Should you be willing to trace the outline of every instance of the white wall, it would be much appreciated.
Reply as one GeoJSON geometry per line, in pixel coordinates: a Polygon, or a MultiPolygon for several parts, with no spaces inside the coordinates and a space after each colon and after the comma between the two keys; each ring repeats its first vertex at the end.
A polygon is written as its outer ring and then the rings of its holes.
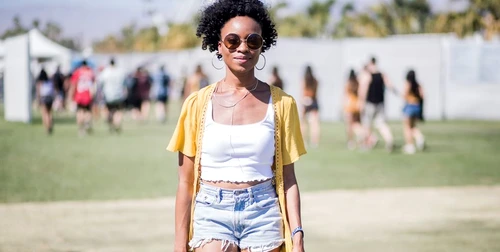
{"type": "MultiPolygon", "coordinates": [[[[451,76],[458,71],[450,71],[450,64],[463,53],[460,49],[450,50],[450,42],[457,46],[468,41],[459,41],[447,35],[407,35],[378,39],[347,39],[343,40],[301,39],[280,38],[275,46],[265,53],[267,61],[265,70],[255,72],[259,78],[265,81],[269,79],[271,69],[274,65],[278,66],[285,85],[285,91],[292,95],[300,102],[300,84],[303,77],[306,65],[311,65],[319,83],[319,102],[322,121],[337,121],[342,119],[342,108],[341,99],[346,79],[351,68],[359,71],[372,55],[376,57],[380,68],[389,78],[398,90],[402,91],[406,74],[410,68],[416,70],[418,81],[424,86],[426,99],[424,109],[426,118],[431,120],[450,119],[471,119],[500,120],[500,113],[496,111],[500,106],[500,99],[495,98],[500,91],[500,80],[487,83],[473,83],[469,85],[454,83],[451,76]]],[[[151,54],[133,54],[113,55],[119,64],[131,71],[142,63],[150,61],[149,70],[156,70],[158,65],[165,64],[173,79],[179,79],[186,74],[191,74],[197,64],[201,64],[213,83],[223,77],[225,71],[212,68],[212,60],[218,66],[222,66],[222,62],[215,61],[212,53],[198,49],[189,50],[151,54]]],[[[389,119],[398,120],[402,118],[403,99],[387,91],[386,113],[389,119]]],[[[486,50],[491,57],[487,60],[500,63],[500,43],[490,45],[494,49],[486,50]]],[[[94,58],[99,65],[106,65],[111,55],[95,55],[94,58]]],[[[261,58],[258,66],[264,65],[261,58]]]]}
{"type": "Polygon", "coordinates": [[[446,95],[444,101],[446,108],[446,118],[453,119],[467,119],[500,120],[500,99],[497,98],[500,93],[500,43],[494,43],[487,44],[480,41],[462,41],[450,39],[443,44],[443,49],[445,53],[447,62],[444,65],[446,95]]]}
{"type": "Polygon", "coordinates": [[[10,121],[23,122],[27,123],[31,121],[31,85],[30,68],[29,35],[22,35],[7,39],[5,42],[5,53],[4,88],[5,120],[10,121]]]}

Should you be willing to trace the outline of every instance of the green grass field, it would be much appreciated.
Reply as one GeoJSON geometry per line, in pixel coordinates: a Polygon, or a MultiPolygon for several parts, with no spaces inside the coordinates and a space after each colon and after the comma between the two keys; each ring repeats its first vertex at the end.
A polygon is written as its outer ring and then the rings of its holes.
{"type": "MultiPolygon", "coordinates": [[[[296,171],[302,192],[326,191],[332,189],[349,189],[316,194],[308,193],[303,194],[303,221],[307,231],[306,251],[411,252],[456,252],[499,251],[500,205],[497,199],[498,187],[482,187],[473,192],[459,186],[500,185],[500,122],[481,122],[451,121],[425,123],[422,128],[428,139],[428,151],[411,156],[402,154],[398,149],[390,155],[381,146],[371,152],[349,151],[345,147],[344,129],[342,123],[323,123],[320,147],[309,151],[297,164],[296,171]],[[457,192],[441,191],[433,187],[457,186],[457,192]],[[425,188],[412,193],[403,188],[420,187],[425,188]],[[392,188],[390,190],[353,190],[352,189],[392,188]],[[400,193],[406,196],[395,201],[400,193]]],[[[161,198],[174,195],[177,181],[176,154],[164,151],[172,132],[178,111],[172,111],[168,124],[162,125],[153,122],[142,124],[127,120],[122,135],[111,135],[102,121],[96,123],[94,135],[78,138],[74,117],[57,116],[54,136],[46,136],[38,115],[31,125],[5,122],[0,110],[0,204],[0,216],[0,238],[0,251],[168,251],[173,245],[173,207],[171,198],[159,199],[155,203],[110,201],[106,203],[100,200],[161,198]],[[19,202],[45,202],[49,201],[77,201],[57,204],[9,204],[19,202]]],[[[400,122],[391,123],[398,144],[402,145],[402,132],[400,122]]]]}
{"type": "MultiPolygon", "coordinates": [[[[32,125],[5,122],[2,115],[0,121],[0,202],[131,199],[173,196],[176,188],[176,154],[164,151],[173,129],[178,111],[174,110],[166,126],[153,122],[142,124],[127,120],[122,135],[111,135],[102,121],[96,122],[94,135],[83,138],[77,136],[76,126],[72,117],[56,116],[54,136],[47,136],[37,115],[32,125]]],[[[335,189],[408,187],[480,185],[500,184],[500,122],[478,122],[450,121],[446,122],[427,122],[421,126],[427,138],[428,148],[426,152],[411,156],[401,154],[399,148],[392,154],[386,153],[382,147],[370,152],[348,151],[345,147],[344,129],[342,123],[323,123],[320,147],[309,151],[296,165],[301,190],[308,191],[335,189]]],[[[397,144],[402,144],[402,132],[400,123],[392,123],[397,144]]]]}

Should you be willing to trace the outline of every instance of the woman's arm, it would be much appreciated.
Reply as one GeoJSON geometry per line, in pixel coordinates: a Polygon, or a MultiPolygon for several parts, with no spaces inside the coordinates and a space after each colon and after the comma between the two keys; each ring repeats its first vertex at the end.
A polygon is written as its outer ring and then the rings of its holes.
{"type": "MultiPolygon", "coordinates": [[[[290,228],[291,233],[296,227],[302,227],[301,219],[300,204],[300,195],[294,169],[294,163],[283,166],[284,186],[286,198],[286,203],[287,215],[290,228]]],[[[293,247],[294,251],[304,251],[303,239],[303,235],[299,232],[292,238],[293,242],[293,247]]]]}
{"type": "Polygon", "coordinates": [[[36,89],[35,100],[40,101],[40,85],[41,85],[40,81],[37,81],[35,84],[36,89]]]}
{"type": "Polygon", "coordinates": [[[174,252],[186,252],[189,250],[188,245],[188,237],[190,225],[191,213],[192,198],[194,175],[194,157],[189,157],[180,152],[179,151],[178,185],[175,206],[175,237],[174,252]]]}
{"type": "Polygon", "coordinates": [[[407,81],[405,81],[405,84],[403,93],[401,95],[403,99],[407,99],[406,98],[410,93],[411,88],[411,84],[407,81]]]}

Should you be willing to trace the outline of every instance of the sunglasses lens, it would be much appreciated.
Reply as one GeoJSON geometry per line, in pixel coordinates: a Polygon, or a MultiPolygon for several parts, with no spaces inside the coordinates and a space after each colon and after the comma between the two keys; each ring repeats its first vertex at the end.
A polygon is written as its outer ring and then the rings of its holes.
{"type": "Polygon", "coordinates": [[[247,38],[247,45],[249,48],[254,50],[259,49],[262,47],[263,43],[263,38],[258,34],[250,34],[247,38]]]}
{"type": "Polygon", "coordinates": [[[241,41],[238,35],[234,34],[229,34],[225,37],[224,42],[225,46],[229,49],[234,49],[238,48],[241,43],[241,41]]]}

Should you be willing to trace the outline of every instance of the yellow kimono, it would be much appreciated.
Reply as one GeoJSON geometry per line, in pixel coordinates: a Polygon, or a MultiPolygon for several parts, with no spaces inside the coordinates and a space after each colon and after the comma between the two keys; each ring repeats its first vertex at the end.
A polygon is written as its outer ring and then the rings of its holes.
{"type": "MultiPolygon", "coordinates": [[[[296,103],[293,97],[287,94],[279,88],[270,85],[273,106],[275,114],[275,159],[273,167],[275,189],[278,195],[280,207],[284,224],[284,233],[285,241],[280,252],[292,252],[292,246],[291,233],[287,218],[283,174],[283,166],[296,162],[300,156],[306,153],[300,127],[300,123],[296,103]]],[[[191,219],[189,235],[189,239],[192,239],[193,229],[193,221],[194,201],[196,194],[199,190],[201,169],[200,163],[201,151],[207,105],[210,100],[215,88],[215,84],[212,84],[190,95],[183,104],[177,126],[166,150],[174,152],[180,152],[189,157],[195,157],[194,166],[196,168],[194,172],[194,187],[192,199],[191,219]]]]}

